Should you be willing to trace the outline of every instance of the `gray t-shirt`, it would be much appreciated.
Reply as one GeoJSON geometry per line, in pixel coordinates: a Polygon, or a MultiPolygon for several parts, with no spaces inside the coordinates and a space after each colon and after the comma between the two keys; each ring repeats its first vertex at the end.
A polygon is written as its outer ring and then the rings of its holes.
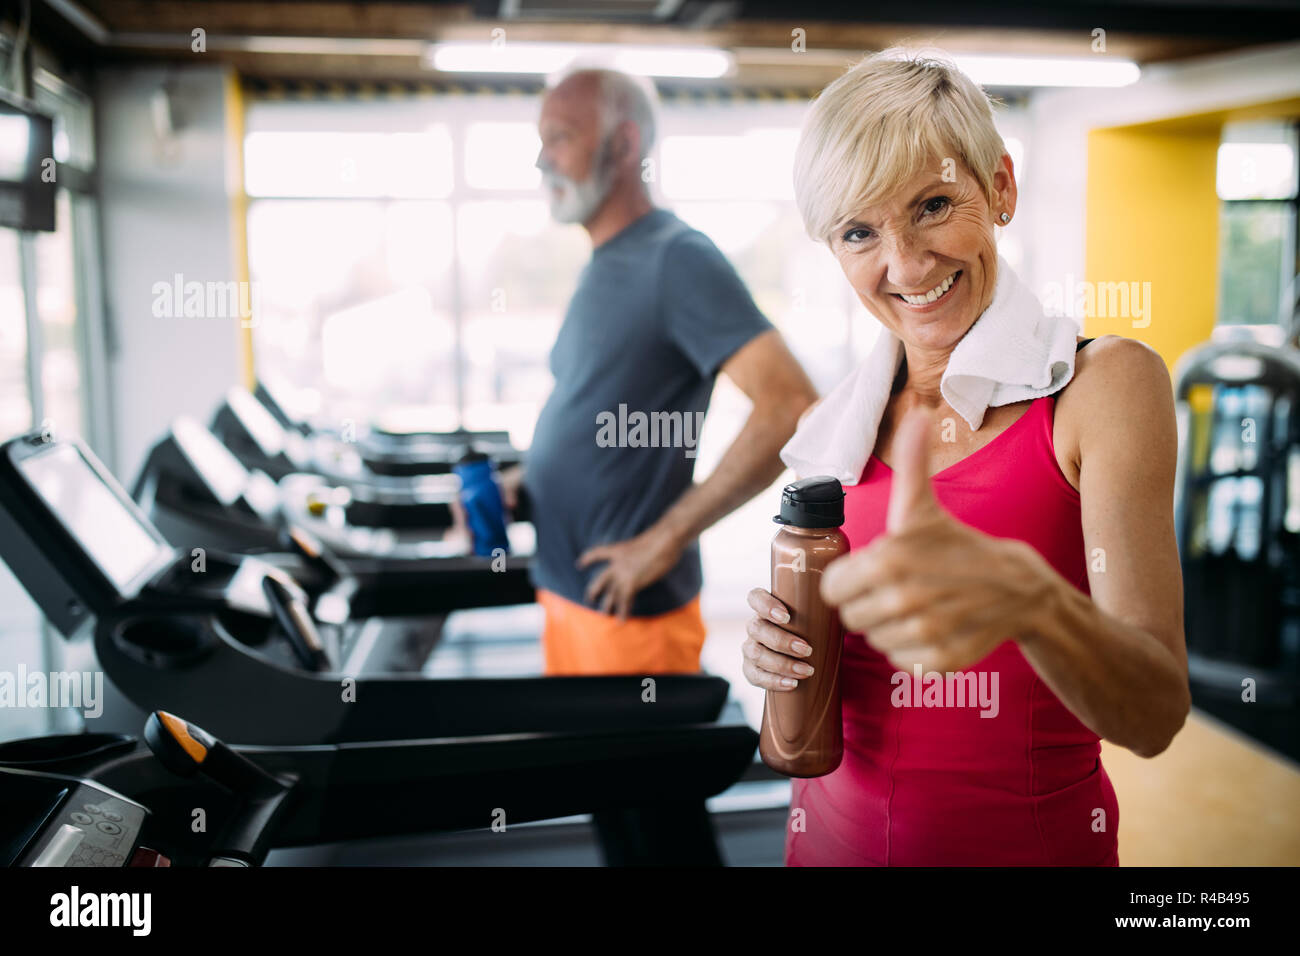
{"type": "MultiPolygon", "coordinates": [[[[579,570],[574,562],[589,547],[630,539],[653,525],[691,485],[699,431],[719,367],[744,344],[773,326],[759,310],[733,267],[707,236],[685,224],[669,210],[656,208],[598,247],[583,271],[549,359],[555,386],[537,422],[523,478],[537,534],[537,553],[532,565],[533,584],[581,604],[588,584],[606,565],[602,560],[579,570]]],[[[630,611],[633,616],[652,616],[680,608],[699,593],[702,579],[698,543],[693,541],[666,575],[637,594],[630,611]]]]}

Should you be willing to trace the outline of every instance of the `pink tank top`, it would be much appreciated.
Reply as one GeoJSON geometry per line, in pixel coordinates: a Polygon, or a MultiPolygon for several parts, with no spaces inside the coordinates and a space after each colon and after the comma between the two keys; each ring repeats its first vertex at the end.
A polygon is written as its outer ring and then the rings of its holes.
{"type": "MultiPolygon", "coordinates": [[[[857,633],[846,634],[842,662],[844,757],[839,769],[823,777],[794,781],[786,845],[787,866],[888,865],[1117,865],[1118,806],[1111,783],[1101,763],[1099,738],[1067,710],[1009,639],[965,672],[953,676],[894,679],[895,669],[857,633]]],[[[1088,594],[1079,494],[1066,480],[1055,459],[1052,436],[1055,395],[1035,399],[1023,415],[990,443],[931,478],[936,498],[955,518],[990,535],[1027,541],[1069,582],[1088,594]]],[[[892,471],[873,454],[858,485],[846,487],[844,530],[854,551],[884,532],[892,471]]]]}

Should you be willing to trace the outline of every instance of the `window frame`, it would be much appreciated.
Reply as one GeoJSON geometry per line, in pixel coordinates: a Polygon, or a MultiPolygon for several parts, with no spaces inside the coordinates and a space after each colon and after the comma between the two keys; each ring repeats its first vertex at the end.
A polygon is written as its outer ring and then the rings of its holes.
{"type": "MultiPolygon", "coordinates": [[[[1293,195],[1288,199],[1220,199],[1219,216],[1221,224],[1229,210],[1268,207],[1289,209],[1291,217],[1291,232],[1288,246],[1283,248],[1283,268],[1291,273],[1279,276],[1279,300],[1290,312],[1291,318],[1284,319],[1280,314],[1263,327],[1279,327],[1284,336],[1300,333],[1300,325],[1294,318],[1300,297],[1300,120],[1278,124],[1286,129],[1289,142],[1294,150],[1293,159],[1296,165],[1297,184],[1293,195]],[[1293,327],[1283,326],[1283,321],[1290,323],[1293,327]]],[[[1222,321],[1224,315],[1223,286],[1223,263],[1221,260],[1217,280],[1218,286],[1214,327],[1238,328],[1260,328],[1260,323],[1230,323],[1222,321]]]]}

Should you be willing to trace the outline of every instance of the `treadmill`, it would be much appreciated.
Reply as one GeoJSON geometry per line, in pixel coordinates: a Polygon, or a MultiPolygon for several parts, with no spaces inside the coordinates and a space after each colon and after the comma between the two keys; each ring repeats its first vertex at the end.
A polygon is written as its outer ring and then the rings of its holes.
{"type": "MultiPolygon", "coordinates": [[[[361,523],[354,522],[355,501],[329,502],[330,490],[307,476],[289,476],[278,486],[264,473],[249,470],[205,428],[193,419],[181,416],[149,451],[132,496],[171,545],[188,552],[212,548],[248,555],[259,555],[287,570],[306,589],[317,624],[339,625],[341,633],[324,632],[338,641],[349,672],[420,669],[442,638],[447,616],[458,610],[525,605],[536,601],[528,573],[535,541],[530,524],[515,522],[509,527],[510,554],[484,558],[466,553],[468,539],[441,540],[443,531],[371,528],[367,522],[377,517],[370,505],[361,523]],[[387,618],[379,635],[366,630],[362,621],[387,618]]],[[[508,631],[498,637],[519,644],[521,635],[508,631]]],[[[453,475],[437,479],[458,483],[453,475]]],[[[522,635],[534,642],[536,633],[522,635]]]]}
{"type": "Polygon", "coordinates": [[[307,415],[301,410],[300,403],[294,401],[292,392],[280,381],[259,377],[253,390],[254,397],[262,404],[285,429],[298,432],[307,438],[317,429],[309,421],[307,415]]]}
{"type": "MultiPolygon", "coordinates": [[[[270,850],[412,835],[484,829],[633,806],[651,809],[726,788],[734,771],[734,753],[745,745],[739,734],[729,748],[719,736],[707,741],[690,727],[604,733],[521,733],[433,739],[393,738],[320,745],[230,745],[186,717],[155,710],[134,735],[96,732],[45,736],[0,743],[0,866],[103,868],[188,866],[247,867],[263,865],[270,850]],[[191,829],[192,810],[201,805],[206,813],[206,828],[191,829]]],[[[641,848],[632,865],[685,864],[715,860],[716,847],[698,839],[641,848]]]]}
{"type": "MultiPolygon", "coordinates": [[[[513,446],[507,430],[489,430],[413,431],[387,427],[377,422],[372,422],[355,436],[355,448],[365,468],[375,475],[402,477],[443,474],[450,470],[450,465],[468,451],[477,451],[488,455],[501,467],[522,463],[525,454],[513,446]]],[[[337,434],[318,429],[299,413],[290,410],[295,406],[286,396],[286,390],[270,380],[258,380],[252,395],[286,431],[308,438],[323,434],[339,439],[337,434]]]]}
{"type": "MultiPolygon", "coordinates": [[[[484,827],[495,808],[507,807],[513,820],[534,820],[612,809],[650,808],[698,803],[735,783],[751,764],[758,736],[746,723],[719,721],[729,691],[725,680],[703,675],[513,678],[434,680],[413,675],[347,678],[323,656],[300,590],[288,575],[258,558],[208,554],[205,571],[194,571],[189,554],[172,548],[86,446],[76,439],[51,441],[34,432],[0,445],[0,554],[55,628],[69,639],[88,632],[106,683],[103,713],[85,722],[97,734],[122,735],[137,741],[104,771],[103,784],[129,797],[121,780],[139,772],[149,780],[132,784],[140,793],[163,784],[138,747],[139,729],[164,711],[175,719],[154,736],[184,737],[181,727],[192,726],[200,743],[224,738],[271,776],[295,777],[303,799],[275,830],[277,845],[293,846],[376,835],[484,827]],[[646,703],[646,679],[654,680],[653,706],[646,703]]],[[[663,847],[646,846],[640,851],[649,863],[663,847]]],[[[76,777],[74,759],[61,773],[76,777]]]]}
{"type": "Polygon", "coordinates": [[[365,428],[354,440],[294,423],[281,408],[287,427],[249,390],[235,385],[229,389],[210,422],[211,430],[247,468],[263,471],[276,481],[297,473],[318,474],[336,484],[347,484],[378,495],[394,504],[421,498],[422,484],[412,479],[451,474],[455,464],[469,451],[484,452],[501,467],[522,462],[524,455],[510,444],[508,433],[459,431],[400,434],[365,428]]]}
{"type": "MultiPolygon", "coordinates": [[[[246,465],[207,429],[190,417],[175,418],[168,432],[151,447],[133,488],[133,497],[148,509],[158,508],[161,526],[187,538],[200,533],[208,544],[219,540],[232,549],[285,547],[281,526],[287,521],[309,530],[341,557],[441,558],[459,553],[463,543],[444,544],[441,539],[452,525],[452,504],[458,499],[460,483],[455,475],[434,476],[404,483],[404,502],[386,502],[378,495],[360,500],[351,485],[333,486],[318,475],[287,472],[277,483],[265,471],[246,465]]],[[[511,537],[512,553],[532,551],[533,539],[526,528],[515,528],[511,537]]],[[[514,517],[523,524],[530,520],[526,509],[518,509],[514,517]]]]}

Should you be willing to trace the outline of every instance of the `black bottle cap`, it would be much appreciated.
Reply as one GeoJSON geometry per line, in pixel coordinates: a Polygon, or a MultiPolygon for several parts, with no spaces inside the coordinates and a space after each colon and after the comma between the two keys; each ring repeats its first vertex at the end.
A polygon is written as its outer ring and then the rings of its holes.
{"type": "Polygon", "coordinates": [[[844,524],[844,503],[845,494],[838,479],[830,476],[814,476],[787,484],[782,491],[780,514],[773,518],[774,522],[805,528],[838,528],[844,524]]]}

